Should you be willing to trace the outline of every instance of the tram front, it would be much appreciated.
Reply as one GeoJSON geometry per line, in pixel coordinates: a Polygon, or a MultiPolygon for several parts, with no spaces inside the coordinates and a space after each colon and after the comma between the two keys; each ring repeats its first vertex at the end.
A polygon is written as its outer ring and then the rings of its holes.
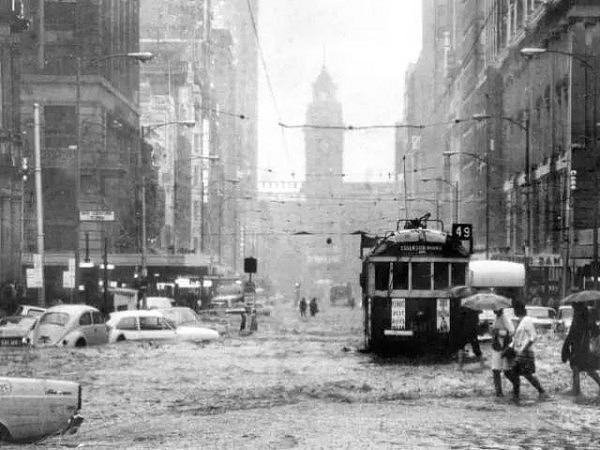
{"type": "Polygon", "coordinates": [[[379,240],[369,255],[363,258],[363,270],[362,277],[365,343],[368,350],[378,353],[441,353],[449,351],[454,331],[453,325],[458,323],[460,300],[449,297],[449,289],[454,286],[465,285],[470,254],[457,239],[442,230],[435,230],[419,226],[397,231],[379,240]]]}

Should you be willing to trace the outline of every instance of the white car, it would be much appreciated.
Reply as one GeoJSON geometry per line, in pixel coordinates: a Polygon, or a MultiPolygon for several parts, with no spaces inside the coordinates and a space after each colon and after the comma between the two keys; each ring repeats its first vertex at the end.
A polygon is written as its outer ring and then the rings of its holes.
{"type": "Polygon", "coordinates": [[[109,342],[117,342],[127,340],[170,340],[179,339],[195,341],[211,341],[219,338],[219,333],[215,330],[194,326],[188,326],[184,325],[176,327],[165,318],[162,312],[155,310],[136,310],[134,311],[123,311],[111,313],[110,318],[107,324],[109,327],[109,342]]]}
{"type": "Polygon", "coordinates": [[[17,316],[21,316],[38,317],[43,314],[46,310],[46,308],[36,306],[26,305],[19,305],[14,315],[17,316]]]}
{"type": "Polygon", "coordinates": [[[51,307],[43,314],[39,318],[31,333],[31,346],[50,346],[81,347],[108,343],[108,329],[105,323],[105,319],[98,309],[87,305],[77,304],[64,304],[51,307]]]}
{"type": "Polygon", "coordinates": [[[81,387],[78,383],[66,381],[25,378],[0,377],[0,448],[3,442],[36,442],[43,438],[56,433],[75,433],[83,420],[78,413],[82,406],[81,387]]]}

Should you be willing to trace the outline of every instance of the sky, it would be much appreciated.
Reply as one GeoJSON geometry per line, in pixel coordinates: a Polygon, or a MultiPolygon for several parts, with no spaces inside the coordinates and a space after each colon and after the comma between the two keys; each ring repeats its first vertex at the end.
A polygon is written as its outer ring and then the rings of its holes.
{"type": "MultiPolygon", "coordinates": [[[[302,124],[305,120],[306,109],[312,98],[312,84],[320,72],[324,59],[327,68],[337,86],[338,96],[342,104],[345,123],[353,125],[392,124],[402,119],[404,84],[404,74],[408,64],[417,60],[421,45],[421,0],[261,0],[259,11],[259,41],[273,89],[273,96],[268,88],[262,64],[259,60],[259,179],[279,181],[304,180],[304,143],[302,130],[282,130],[277,124],[279,120],[289,124],[302,124]]],[[[347,181],[374,181],[387,179],[394,166],[394,129],[346,132],[344,160],[344,171],[347,181]]]]}

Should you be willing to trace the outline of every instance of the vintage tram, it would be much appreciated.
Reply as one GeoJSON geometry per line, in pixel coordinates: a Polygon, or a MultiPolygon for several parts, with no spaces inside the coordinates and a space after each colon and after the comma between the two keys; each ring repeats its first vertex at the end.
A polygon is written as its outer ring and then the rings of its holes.
{"type": "Polygon", "coordinates": [[[460,320],[460,299],[450,297],[450,287],[466,284],[469,259],[469,252],[458,238],[444,231],[442,222],[428,221],[426,217],[413,220],[399,221],[396,231],[376,240],[369,254],[363,257],[361,284],[363,293],[362,302],[364,317],[364,333],[366,350],[381,354],[446,353],[451,351],[460,320]],[[429,222],[438,223],[436,228],[428,228],[429,222]],[[403,221],[404,227],[399,229],[403,221]]]}

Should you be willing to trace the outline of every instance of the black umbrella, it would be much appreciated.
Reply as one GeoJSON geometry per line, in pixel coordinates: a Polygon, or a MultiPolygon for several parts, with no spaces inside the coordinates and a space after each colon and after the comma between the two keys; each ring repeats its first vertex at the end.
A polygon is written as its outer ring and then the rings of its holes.
{"type": "Polygon", "coordinates": [[[592,290],[583,290],[585,291],[580,291],[569,295],[561,300],[561,304],[566,305],[574,303],[579,303],[591,301],[600,301],[600,291],[592,290]]]}

